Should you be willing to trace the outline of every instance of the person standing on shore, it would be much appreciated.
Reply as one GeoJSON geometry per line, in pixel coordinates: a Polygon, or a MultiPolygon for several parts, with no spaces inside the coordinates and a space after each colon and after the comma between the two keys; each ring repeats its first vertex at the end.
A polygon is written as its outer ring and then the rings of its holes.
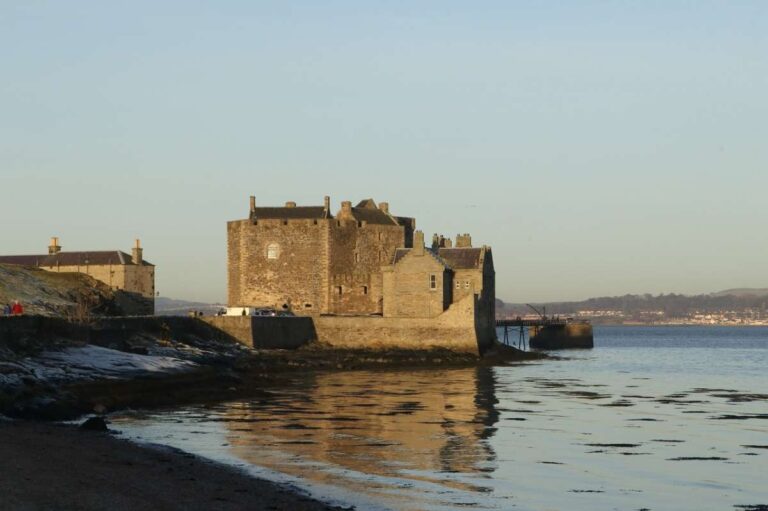
{"type": "Polygon", "coordinates": [[[23,307],[21,303],[17,300],[15,300],[13,305],[11,309],[11,315],[15,316],[19,316],[23,315],[23,307]]]}
{"type": "Polygon", "coordinates": [[[5,304],[5,305],[3,309],[3,315],[6,316],[10,316],[12,312],[12,308],[10,304],[5,304]]]}

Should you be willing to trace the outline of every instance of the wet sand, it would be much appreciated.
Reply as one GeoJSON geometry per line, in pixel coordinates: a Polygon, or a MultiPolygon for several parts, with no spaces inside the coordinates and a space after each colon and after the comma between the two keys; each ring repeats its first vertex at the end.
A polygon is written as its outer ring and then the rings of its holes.
{"type": "Polygon", "coordinates": [[[74,427],[22,421],[0,421],[0,511],[74,510],[83,511],[111,509],[115,511],[166,510],[290,510],[294,511],[343,509],[330,506],[304,496],[291,488],[251,477],[237,470],[179,451],[141,446],[107,433],[84,431],[74,427]]]}

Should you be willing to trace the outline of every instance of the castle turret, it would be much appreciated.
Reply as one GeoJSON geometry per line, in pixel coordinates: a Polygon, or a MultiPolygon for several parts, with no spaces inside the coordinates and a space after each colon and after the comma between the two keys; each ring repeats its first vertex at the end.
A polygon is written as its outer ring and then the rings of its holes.
{"type": "Polygon", "coordinates": [[[255,215],[256,207],[256,200],[255,196],[250,196],[250,206],[249,213],[250,211],[250,216],[252,219],[255,215]]]}
{"type": "Polygon", "coordinates": [[[61,247],[58,243],[59,239],[58,237],[52,237],[49,245],[48,250],[49,255],[53,255],[58,253],[61,251],[61,247]]]}
{"type": "Polygon", "coordinates": [[[135,246],[132,250],[132,260],[133,264],[138,265],[143,265],[143,250],[141,247],[139,239],[135,239],[135,246]]]}
{"type": "Polygon", "coordinates": [[[330,214],[330,196],[325,196],[324,199],[324,216],[329,218],[330,214]]]}

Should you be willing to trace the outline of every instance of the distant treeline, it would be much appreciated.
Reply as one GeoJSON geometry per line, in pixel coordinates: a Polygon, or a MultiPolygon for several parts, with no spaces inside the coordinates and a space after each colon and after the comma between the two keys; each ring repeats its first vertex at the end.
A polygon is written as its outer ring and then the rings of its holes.
{"type": "MultiPolygon", "coordinates": [[[[583,301],[567,302],[557,302],[532,305],[541,311],[545,306],[547,315],[553,314],[562,315],[574,314],[580,311],[613,311],[620,312],[627,317],[640,313],[662,311],[666,317],[682,316],[695,312],[716,312],[753,310],[768,311],[768,295],[759,296],[749,295],[699,295],[691,296],[673,293],[654,296],[650,294],[636,295],[629,294],[624,296],[591,298],[583,301]]],[[[497,312],[501,312],[505,315],[523,315],[533,313],[532,309],[523,304],[503,303],[497,303],[497,312]]]]}

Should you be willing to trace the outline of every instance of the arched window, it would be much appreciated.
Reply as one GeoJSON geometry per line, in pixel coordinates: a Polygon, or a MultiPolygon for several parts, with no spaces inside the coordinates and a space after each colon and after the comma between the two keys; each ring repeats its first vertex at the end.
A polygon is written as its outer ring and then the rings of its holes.
{"type": "Polygon", "coordinates": [[[279,255],[279,245],[275,243],[272,243],[267,246],[267,258],[270,259],[278,259],[279,255]]]}

